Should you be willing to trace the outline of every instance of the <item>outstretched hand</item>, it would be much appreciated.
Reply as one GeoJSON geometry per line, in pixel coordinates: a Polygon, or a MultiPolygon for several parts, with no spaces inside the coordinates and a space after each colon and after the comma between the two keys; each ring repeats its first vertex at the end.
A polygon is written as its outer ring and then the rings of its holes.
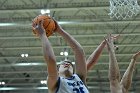
{"type": "Polygon", "coordinates": [[[114,46],[113,42],[114,36],[113,39],[110,33],[108,36],[107,34],[107,38],[106,36],[105,40],[107,44],[108,51],[109,51],[113,48],[114,50],[114,46]]]}
{"type": "Polygon", "coordinates": [[[112,39],[115,40],[119,38],[120,37],[120,33],[119,35],[111,36],[112,39]]]}
{"type": "MultiPolygon", "coordinates": [[[[109,34],[108,36],[104,38],[104,39],[107,44],[107,40],[109,36],[110,35],[110,39],[113,43],[114,41],[114,40],[118,39],[120,37],[120,33],[119,35],[114,35],[109,34]]],[[[114,49],[118,47],[119,46],[117,46],[113,44],[114,48],[114,49]]]]}
{"type": "Polygon", "coordinates": [[[37,36],[41,36],[41,35],[45,34],[45,30],[43,26],[43,22],[45,22],[43,20],[41,21],[36,25],[32,27],[37,36]]]}
{"type": "Polygon", "coordinates": [[[60,25],[58,23],[53,17],[52,19],[54,20],[55,24],[55,28],[54,32],[57,32],[61,30],[59,29],[62,29],[60,25]]]}
{"type": "Polygon", "coordinates": [[[138,52],[131,57],[135,60],[136,60],[139,55],[140,55],[140,51],[138,52]]]}

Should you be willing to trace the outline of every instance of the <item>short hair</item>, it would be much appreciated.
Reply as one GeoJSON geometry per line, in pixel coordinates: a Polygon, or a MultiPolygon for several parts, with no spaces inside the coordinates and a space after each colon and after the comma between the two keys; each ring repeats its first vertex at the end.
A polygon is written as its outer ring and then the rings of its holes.
{"type": "Polygon", "coordinates": [[[68,60],[65,60],[63,61],[59,64],[57,66],[57,70],[59,70],[60,65],[65,62],[68,63],[70,63],[73,68],[73,73],[75,73],[75,67],[72,63],[72,62],[68,60]]]}

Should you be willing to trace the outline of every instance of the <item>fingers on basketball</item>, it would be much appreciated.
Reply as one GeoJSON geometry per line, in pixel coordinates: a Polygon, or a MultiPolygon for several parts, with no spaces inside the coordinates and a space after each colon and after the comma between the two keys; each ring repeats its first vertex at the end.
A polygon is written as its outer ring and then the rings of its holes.
{"type": "Polygon", "coordinates": [[[35,34],[37,37],[38,35],[37,31],[33,29],[33,27],[34,27],[40,23],[42,20],[43,22],[43,26],[46,32],[46,36],[48,37],[52,35],[55,29],[55,24],[54,20],[50,17],[46,15],[40,15],[36,17],[35,17],[32,23],[32,28],[33,34],[35,34]]]}

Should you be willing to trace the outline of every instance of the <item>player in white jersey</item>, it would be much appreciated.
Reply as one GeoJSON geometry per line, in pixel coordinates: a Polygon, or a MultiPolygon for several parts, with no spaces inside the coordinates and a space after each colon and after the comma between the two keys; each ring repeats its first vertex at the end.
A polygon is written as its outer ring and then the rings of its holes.
{"type": "MultiPolygon", "coordinates": [[[[77,74],[73,74],[71,77],[67,78],[61,77],[60,75],[58,82],[58,87],[56,91],[56,93],[89,93],[87,89],[87,88],[83,82],[79,77],[77,74]]],[[[64,62],[64,64],[67,64],[67,67],[69,63],[65,62],[67,63],[64,62]]]]}
{"type": "Polygon", "coordinates": [[[46,35],[45,31],[43,27],[43,21],[38,24],[36,24],[38,25],[32,28],[37,31],[42,44],[43,53],[45,60],[45,61],[47,64],[48,78],[47,82],[48,88],[49,93],[89,93],[86,86],[86,78],[87,72],[85,58],[85,54],[82,47],[81,46],[72,36],[62,29],[58,23],[54,20],[56,24],[56,28],[55,32],[62,36],[67,42],[72,49],[74,53],[75,56],[75,75],[73,71],[74,69],[68,62],[63,62],[65,63],[60,64],[59,68],[57,71],[56,59],[54,53],[54,52],[48,39],[46,35]]]}

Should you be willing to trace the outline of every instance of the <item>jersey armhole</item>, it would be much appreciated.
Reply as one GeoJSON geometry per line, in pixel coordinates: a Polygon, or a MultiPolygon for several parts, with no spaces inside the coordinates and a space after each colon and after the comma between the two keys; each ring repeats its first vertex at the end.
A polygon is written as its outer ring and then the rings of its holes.
{"type": "Polygon", "coordinates": [[[57,87],[56,92],[54,93],[57,93],[59,89],[60,85],[60,77],[59,77],[56,85],[57,87]]]}

